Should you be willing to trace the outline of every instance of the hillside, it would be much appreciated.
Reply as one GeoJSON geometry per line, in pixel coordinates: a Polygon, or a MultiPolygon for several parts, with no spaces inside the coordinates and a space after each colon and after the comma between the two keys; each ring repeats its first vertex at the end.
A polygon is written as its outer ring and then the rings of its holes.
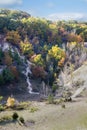
{"type": "MultiPolygon", "coordinates": [[[[64,130],[86,130],[87,126],[87,121],[86,123],[87,115],[87,75],[86,77],[87,69],[87,63],[85,62],[82,66],[73,72],[73,76],[74,88],[72,87],[70,87],[71,82],[67,83],[65,87],[67,87],[68,90],[73,92],[73,94],[77,93],[79,89],[85,88],[85,91],[81,91],[83,92],[77,94],[78,98],[75,99],[73,95],[73,101],[71,102],[62,102],[58,104],[48,104],[47,101],[40,102],[32,101],[30,103],[30,99],[29,96],[25,95],[21,95],[20,94],[18,99],[14,94],[15,99],[19,100],[17,101],[23,101],[21,102],[26,103],[30,104],[28,108],[24,110],[18,111],[20,110],[16,110],[16,111],[21,118],[22,115],[23,119],[24,117],[25,123],[24,125],[19,123],[18,121],[9,121],[1,122],[0,125],[0,129],[2,130],[6,129],[11,130],[11,129],[16,130],[16,129],[21,130],[32,130],[30,129],[42,130],[46,129],[47,130],[59,130],[57,129],[64,130]],[[27,101],[29,102],[23,102],[24,99],[25,101],[24,97],[27,97],[27,101]],[[31,112],[31,109],[37,109],[33,112],[31,112]],[[63,105],[65,105],[65,108],[63,108],[63,105]]],[[[0,113],[1,117],[3,117],[7,115],[8,117],[12,115],[14,111],[14,110],[10,109],[12,110],[6,110],[0,113]]],[[[68,77],[70,82],[70,75],[68,77]]],[[[57,102],[60,99],[56,99],[57,102]]]]}
{"type": "Polygon", "coordinates": [[[59,84],[57,82],[58,78],[60,74],[61,70],[63,70],[67,63],[67,67],[70,68],[70,66],[74,66],[74,70],[75,70],[80,67],[85,60],[86,60],[87,50],[83,43],[87,41],[86,33],[87,25],[85,22],[81,23],[74,21],[66,21],[68,22],[62,21],[54,22],[44,19],[37,18],[31,17],[28,13],[21,11],[11,10],[1,9],[0,12],[0,65],[0,87],[1,89],[6,88],[6,89],[15,88],[19,90],[23,89],[28,87],[28,92],[33,93],[30,91],[40,92],[42,89],[42,93],[46,94],[47,96],[50,92],[55,94],[56,90],[59,88],[59,84]],[[20,85],[21,81],[23,81],[23,86],[20,85]],[[16,84],[14,83],[18,83],[18,85],[16,84]]]}
{"type": "Polygon", "coordinates": [[[15,10],[4,9],[0,9],[0,16],[7,17],[8,15],[8,18],[18,20],[24,18],[29,18],[31,15],[28,13],[23,11],[15,10]]]}
{"type": "Polygon", "coordinates": [[[87,45],[87,22],[67,21],[58,21],[54,22],[43,18],[37,18],[33,17],[29,14],[23,11],[4,9],[0,9],[0,130],[32,130],[86,130],[87,128],[87,83],[87,45]],[[13,112],[17,112],[15,117],[13,112]]]}
{"type": "Polygon", "coordinates": [[[85,93],[86,95],[87,89],[87,75],[86,77],[87,69],[87,63],[85,63],[87,62],[83,63],[83,65],[76,70],[72,72],[72,75],[67,75],[67,79],[68,79],[66,83],[65,84],[64,88],[70,91],[71,91],[72,95],[71,94],[72,99],[76,97],[81,96],[81,95],[86,96],[85,93]]]}

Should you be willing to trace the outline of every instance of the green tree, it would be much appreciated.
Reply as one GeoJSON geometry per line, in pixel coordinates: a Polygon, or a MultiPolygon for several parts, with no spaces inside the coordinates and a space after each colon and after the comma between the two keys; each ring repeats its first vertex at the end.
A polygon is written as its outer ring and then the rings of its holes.
{"type": "Polygon", "coordinates": [[[5,83],[8,83],[14,80],[14,76],[10,70],[11,69],[5,68],[7,69],[4,69],[2,73],[4,80],[5,83]]]}
{"type": "Polygon", "coordinates": [[[0,47],[0,64],[2,64],[3,63],[4,53],[0,47]]]}
{"type": "Polygon", "coordinates": [[[12,30],[16,31],[17,29],[18,28],[22,26],[22,25],[21,21],[16,20],[12,19],[11,19],[8,24],[8,30],[12,31],[12,30]]]}
{"type": "Polygon", "coordinates": [[[7,28],[9,22],[9,18],[4,16],[0,16],[0,32],[3,33],[4,31],[5,26],[7,28]]]}
{"type": "Polygon", "coordinates": [[[4,78],[2,74],[0,74],[0,85],[3,85],[5,83],[4,78]]]}

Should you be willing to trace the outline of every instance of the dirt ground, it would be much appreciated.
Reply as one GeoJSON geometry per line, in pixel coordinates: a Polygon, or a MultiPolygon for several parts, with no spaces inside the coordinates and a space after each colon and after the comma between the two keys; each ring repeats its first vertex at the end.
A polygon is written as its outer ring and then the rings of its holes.
{"type": "MultiPolygon", "coordinates": [[[[45,103],[47,102],[42,102],[32,101],[33,106],[38,108],[38,110],[32,113],[28,110],[17,111],[17,113],[21,116],[23,116],[26,122],[26,125],[22,126],[17,122],[13,123],[14,122],[4,123],[0,124],[0,130],[87,130],[87,100],[84,96],[83,98],[78,98],[74,101],[73,102],[63,103],[65,104],[65,108],[62,108],[61,105],[49,104],[45,103]]],[[[13,111],[4,111],[0,113],[0,117],[2,117],[4,115],[12,115],[13,111]]]]}

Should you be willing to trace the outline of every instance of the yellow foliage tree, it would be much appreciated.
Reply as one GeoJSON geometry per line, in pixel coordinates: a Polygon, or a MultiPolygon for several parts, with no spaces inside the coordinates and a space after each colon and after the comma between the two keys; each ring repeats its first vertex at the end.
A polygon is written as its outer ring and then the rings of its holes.
{"type": "Polygon", "coordinates": [[[31,43],[27,41],[28,42],[24,41],[26,42],[21,42],[20,44],[21,50],[23,54],[28,54],[30,58],[33,54],[33,47],[31,43]]]}
{"type": "Polygon", "coordinates": [[[44,61],[41,55],[42,54],[38,54],[34,56],[31,60],[33,62],[37,65],[42,66],[44,65],[44,61]]]}
{"type": "Polygon", "coordinates": [[[60,59],[65,58],[65,52],[60,48],[56,45],[55,46],[51,46],[53,47],[48,51],[48,55],[52,58],[56,59],[57,60],[62,60],[60,59]]]}
{"type": "Polygon", "coordinates": [[[15,104],[15,99],[10,97],[8,97],[6,105],[8,107],[13,107],[15,104]]]}

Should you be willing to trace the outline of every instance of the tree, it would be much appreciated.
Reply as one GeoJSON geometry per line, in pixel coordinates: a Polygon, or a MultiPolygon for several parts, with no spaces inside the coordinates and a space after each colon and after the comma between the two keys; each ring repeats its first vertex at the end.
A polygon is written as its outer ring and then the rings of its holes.
{"type": "Polygon", "coordinates": [[[4,53],[0,47],[0,64],[2,64],[3,63],[4,53]]]}
{"type": "Polygon", "coordinates": [[[55,46],[51,46],[53,47],[48,51],[48,55],[49,55],[51,59],[54,59],[58,61],[62,59],[64,57],[65,59],[65,52],[60,48],[56,45],[55,46]]]}
{"type": "Polygon", "coordinates": [[[18,80],[19,76],[18,70],[17,70],[16,66],[10,66],[10,68],[9,68],[15,79],[18,80]]]}
{"type": "Polygon", "coordinates": [[[16,20],[12,19],[9,21],[7,28],[8,26],[8,30],[12,31],[12,30],[16,31],[17,29],[18,28],[22,26],[22,25],[21,21],[16,20]]]}
{"type": "Polygon", "coordinates": [[[0,74],[0,85],[3,85],[5,83],[4,78],[2,74],[0,74]]]}
{"type": "Polygon", "coordinates": [[[27,41],[22,42],[21,40],[20,46],[21,50],[24,55],[27,55],[29,58],[33,55],[34,51],[33,53],[33,47],[31,43],[27,40],[27,41]]]}
{"type": "Polygon", "coordinates": [[[87,29],[85,29],[81,34],[81,35],[86,43],[87,41],[87,29]]]}
{"type": "Polygon", "coordinates": [[[36,55],[32,58],[31,59],[32,62],[39,66],[44,66],[44,61],[41,54],[38,54],[36,55]]]}
{"type": "Polygon", "coordinates": [[[83,41],[82,37],[79,35],[72,33],[71,33],[67,35],[67,38],[68,42],[78,42],[76,43],[80,42],[79,43],[83,41]]]}
{"type": "Polygon", "coordinates": [[[9,22],[9,18],[4,16],[0,16],[0,32],[3,33],[4,31],[5,26],[7,28],[9,22]]]}
{"type": "Polygon", "coordinates": [[[6,51],[4,55],[6,55],[4,57],[4,61],[7,66],[11,65],[12,63],[12,59],[8,53],[6,51]]]}
{"type": "Polygon", "coordinates": [[[19,46],[19,45],[21,38],[18,32],[16,31],[8,31],[6,36],[6,40],[10,43],[14,45],[19,46]]]}
{"type": "Polygon", "coordinates": [[[52,86],[56,78],[57,76],[58,78],[59,69],[60,67],[64,67],[63,66],[65,59],[66,56],[64,51],[56,45],[52,46],[52,48],[48,50],[48,53],[46,57],[46,62],[47,60],[46,65],[46,69],[48,73],[48,78],[49,76],[48,81],[49,79],[49,85],[52,86]]]}
{"type": "Polygon", "coordinates": [[[5,83],[8,83],[13,81],[14,80],[14,76],[10,70],[9,68],[5,68],[2,73],[5,83]]]}
{"type": "Polygon", "coordinates": [[[46,75],[46,73],[43,67],[41,66],[33,66],[32,69],[32,73],[34,78],[40,78],[44,79],[46,75]]]}

